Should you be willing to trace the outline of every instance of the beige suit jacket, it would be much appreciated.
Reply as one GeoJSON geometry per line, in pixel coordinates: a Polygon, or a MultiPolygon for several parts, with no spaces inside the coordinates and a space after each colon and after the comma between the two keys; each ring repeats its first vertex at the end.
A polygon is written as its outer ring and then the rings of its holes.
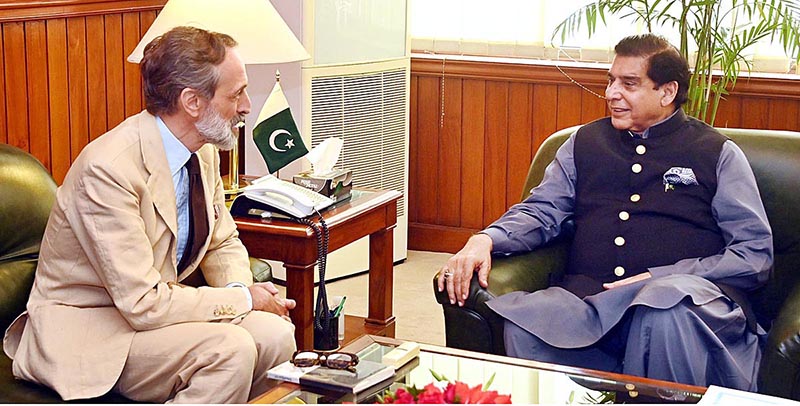
{"type": "Polygon", "coordinates": [[[221,287],[235,281],[252,284],[247,253],[239,239],[233,219],[226,208],[218,168],[218,154],[214,147],[206,145],[197,152],[202,170],[210,232],[196,260],[179,276],[176,272],[177,211],[174,187],[161,137],[154,116],[144,111],[128,119],[87,146],[73,164],[57,194],[43,238],[38,266],[27,309],[9,328],[4,339],[4,350],[14,360],[13,371],[17,377],[50,386],[65,399],[96,397],[109,391],[120,376],[135,332],[186,322],[203,322],[241,317],[249,310],[245,293],[236,288],[186,287],[178,283],[200,267],[210,286],[221,287]]]}

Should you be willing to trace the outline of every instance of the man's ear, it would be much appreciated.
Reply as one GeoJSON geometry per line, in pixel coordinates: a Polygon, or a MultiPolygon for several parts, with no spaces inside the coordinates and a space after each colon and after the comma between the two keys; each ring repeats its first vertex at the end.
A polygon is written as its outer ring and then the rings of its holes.
{"type": "Polygon", "coordinates": [[[677,93],[679,87],[677,81],[672,81],[661,85],[660,89],[662,93],[661,101],[660,102],[662,107],[666,107],[672,104],[676,97],[677,93]]]}
{"type": "Polygon", "coordinates": [[[205,106],[205,100],[195,89],[189,88],[185,88],[181,91],[180,98],[180,107],[190,116],[194,118],[199,118],[205,106]]]}

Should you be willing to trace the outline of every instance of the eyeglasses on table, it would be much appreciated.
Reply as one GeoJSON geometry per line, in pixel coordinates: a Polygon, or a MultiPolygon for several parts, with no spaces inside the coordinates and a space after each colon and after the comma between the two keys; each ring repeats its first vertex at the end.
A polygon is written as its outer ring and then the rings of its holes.
{"type": "Polygon", "coordinates": [[[320,365],[328,368],[344,370],[355,372],[355,367],[360,360],[356,354],[344,352],[323,352],[311,350],[297,350],[292,356],[291,363],[298,367],[308,367],[316,365],[320,365]]]}

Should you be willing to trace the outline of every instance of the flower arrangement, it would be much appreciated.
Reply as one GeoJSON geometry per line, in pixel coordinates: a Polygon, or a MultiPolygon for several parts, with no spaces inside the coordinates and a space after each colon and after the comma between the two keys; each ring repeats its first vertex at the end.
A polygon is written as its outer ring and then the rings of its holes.
{"type": "Polygon", "coordinates": [[[430,383],[420,389],[415,386],[398,388],[394,393],[388,392],[379,397],[376,403],[399,404],[511,404],[511,395],[501,395],[496,391],[489,391],[488,388],[491,384],[492,378],[486,385],[486,391],[481,383],[473,387],[469,387],[466,383],[458,381],[452,382],[430,370],[438,382],[430,383]],[[444,389],[441,385],[446,382],[444,389]]]}

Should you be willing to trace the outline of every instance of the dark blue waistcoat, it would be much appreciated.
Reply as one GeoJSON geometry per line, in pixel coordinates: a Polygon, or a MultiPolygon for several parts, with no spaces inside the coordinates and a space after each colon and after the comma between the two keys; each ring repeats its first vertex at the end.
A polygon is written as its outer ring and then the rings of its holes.
{"type": "Polygon", "coordinates": [[[667,121],[650,128],[647,140],[613,128],[610,118],[601,119],[581,127],[575,136],[574,153],[577,174],[575,220],[576,231],[566,277],[578,283],[588,277],[595,282],[611,282],[644,272],[649,267],[673,264],[681,259],[710,256],[721,252],[726,244],[712,214],[712,202],[717,186],[716,169],[722,146],[727,138],[710,127],[680,111],[667,121]]]}

